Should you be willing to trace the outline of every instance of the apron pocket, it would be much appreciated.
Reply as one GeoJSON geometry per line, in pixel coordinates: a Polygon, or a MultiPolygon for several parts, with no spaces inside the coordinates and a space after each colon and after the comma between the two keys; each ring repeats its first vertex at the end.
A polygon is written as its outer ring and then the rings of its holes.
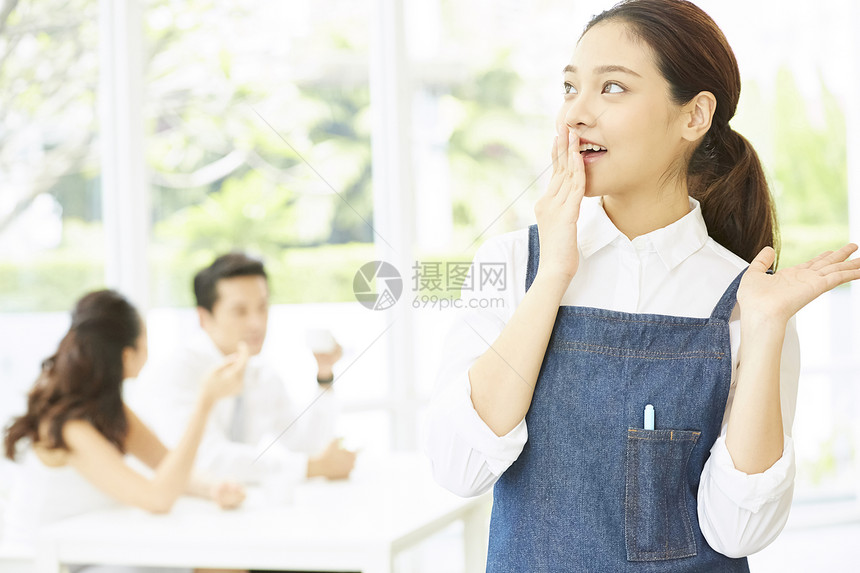
{"type": "Polygon", "coordinates": [[[690,521],[686,500],[688,487],[687,478],[687,465],[690,454],[701,432],[680,430],[645,430],[632,428],[627,430],[626,459],[625,529],[627,561],[654,561],[689,557],[697,554],[694,531],[690,521]]]}

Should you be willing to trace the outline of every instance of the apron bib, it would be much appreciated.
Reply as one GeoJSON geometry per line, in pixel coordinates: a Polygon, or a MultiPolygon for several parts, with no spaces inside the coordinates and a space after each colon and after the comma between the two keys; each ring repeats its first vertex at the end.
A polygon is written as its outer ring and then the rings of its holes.
{"type": "MultiPolygon", "coordinates": [[[[696,497],[700,476],[709,452],[720,431],[731,380],[731,355],[728,322],[735,303],[742,272],[725,291],[708,319],[629,313],[575,306],[560,306],[526,419],[529,437],[521,454],[495,484],[487,571],[492,573],[647,572],[749,572],[747,560],[729,558],[711,549],[699,529],[696,497]],[[642,429],[645,405],[653,404],[656,418],[655,430],[642,429]]],[[[529,289],[538,269],[539,249],[537,225],[529,228],[529,257],[525,289],[529,289]]]]}

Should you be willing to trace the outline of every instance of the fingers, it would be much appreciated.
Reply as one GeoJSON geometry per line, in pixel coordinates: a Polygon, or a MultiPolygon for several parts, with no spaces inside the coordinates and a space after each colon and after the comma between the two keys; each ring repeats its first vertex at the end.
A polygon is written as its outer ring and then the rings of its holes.
{"type": "MultiPolygon", "coordinates": [[[[830,279],[830,275],[845,276],[852,276],[852,272],[857,271],[860,267],[860,258],[833,263],[817,270],[819,274],[830,279]]],[[[855,279],[849,278],[846,280],[841,280],[837,285],[855,279]]]]}
{"type": "Polygon", "coordinates": [[[574,129],[568,129],[568,139],[567,143],[568,147],[568,154],[566,168],[569,173],[574,174],[578,172],[583,166],[581,153],[579,153],[579,148],[580,142],[578,134],[574,129]]]}
{"type": "Polygon", "coordinates": [[[570,130],[570,149],[568,165],[568,176],[570,180],[570,190],[565,200],[566,206],[570,201],[570,207],[578,211],[580,205],[585,192],[585,168],[583,159],[579,151],[579,136],[574,130],[570,130]]]}
{"type": "Polygon", "coordinates": [[[250,355],[249,347],[244,341],[240,341],[237,347],[237,351],[233,354],[227,357],[224,364],[224,370],[230,374],[237,374],[244,370],[250,355]]]}
{"type": "Polygon", "coordinates": [[[212,493],[215,500],[222,509],[231,509],[239,506],[244,500],[246,496],[245,488],[241,484],[232,482],[220,482],[215,487],[212,493]]]}
{"type": "Polygon", "coordinates": [[[830,289],[851,281],[860,279],[860,269],[854,268],[856,269],[838,271],[828,275],[829,282],[832,286],[828,285],[830,289]]]}
{"type": "Polygon", "coordinates": [[[816,263],[825,257],[833,253],[833,251],[825,251],[812,259],[804,263],[797,265],[797,268],[801,269],[805,269],[809,268],[816,263]]]}
{"type": "Polygon", "coordinates": [[[557,137],[557,148],[558,154],[557,159],[559,168],[564,168],[568,165],[569,142],[569,130],[567,124],[563,124],[559,127],[559,131],[557,137]]]}
{"type": "Polygon", "coordinates": [[[762,249],[750,264],[749,269],[756,272],[765,273],[771,266],[775,259],[775,252],[773,248],[769,246],[762,249]]]}
{"type": "Polygon", "coordinates": [[[852,243],[849,243],[839,249],[831,252],[823,253],[811,261],[809,267],[812,270],[820,270],[830,265],[844,261],[857,250],[858,246],[852,243]]]}
{"type": "Polygon", "coordinates": [[[558,193],[563,183],[564,177],[560,155],[566,146],[560,143],[561,137],[557,134],[553,140],[552,153],[552,167],[553,167],[551,179],[545,194],[541,199],[547,202],[558,193]]]}
{"type": "Polygon", "coordinates": [[[238,360],[244,366],[248,359],[250,354],[249,345],[244,341],[239,341],[237,348],[237,352],[238,360]]]}

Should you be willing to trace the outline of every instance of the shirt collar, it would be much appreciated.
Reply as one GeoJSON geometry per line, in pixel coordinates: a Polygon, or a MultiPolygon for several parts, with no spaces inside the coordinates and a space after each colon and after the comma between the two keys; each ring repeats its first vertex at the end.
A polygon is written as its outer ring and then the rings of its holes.
{"type": "Polygon", "coordinates": [[[204,330],[200,329],[189,337],[187,345],[192,349],[210,358],[219,360],[223,358],[223,355],[214,343],[208,334],[204,330]]]}
{"type": "Polygon", "coordinates": [[[707,240],[708,234],[699,203],[696,199],[689,197],[690,211],[680,219],[664,227],[638,237],[631,241],[619,231],[606,214],[603,208],[602,197],[595,201],[583,202],[582,222],[579,228],[578,238],[582,255],[587,258],[611,243],[618,241],[634,246],[635,250],[655,251],[667,269],[671,270],[701,248],[707,240]]]}

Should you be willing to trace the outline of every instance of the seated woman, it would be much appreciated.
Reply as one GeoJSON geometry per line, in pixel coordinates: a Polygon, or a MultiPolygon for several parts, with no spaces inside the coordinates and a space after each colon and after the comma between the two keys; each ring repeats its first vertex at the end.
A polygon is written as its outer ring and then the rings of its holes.
{"type": "Polygon", "coordinates": [[[22,473],[12,493],[5,529],[8,541],[33,544],[39,526],[119,502],[156,513],[167,513],[181,494],[187,493],[212,499],[224,509],[240,506],[245,496],[242,486],[229,482],[213,483],[192,473],[193,462],[209,413],[219,399],[239,393],[249,352],[244,345],[210,373],[201,388],[197,403],[184,435],[175,449],[170,452],[122,401],[122,381],[137,376],[147,359],[146,328],[138,312],[123,296],[109,289],[86,294],[74,307],[71,326],[54,355],[44,361],[42,372],[29,394],[26,414],[15,419],[5,432],[5,455],[14,461],[22,439],[32,445],[22,457],[22,473]],[[123,455],[132,454],[155,471],[149,478],[128,466],[123,455]]]}

